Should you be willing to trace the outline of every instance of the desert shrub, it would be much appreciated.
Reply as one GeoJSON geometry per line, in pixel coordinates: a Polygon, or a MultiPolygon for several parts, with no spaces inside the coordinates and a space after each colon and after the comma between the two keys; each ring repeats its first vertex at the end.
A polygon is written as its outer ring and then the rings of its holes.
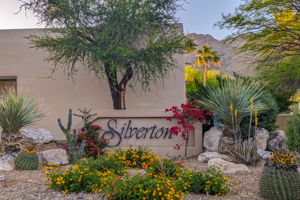
{"type": "Polygon", "coordinates": [[[230,177],[224,176],[224,174],[220,171],[214,168],[209,168],[205,171],[195,171],[187,173],[187,178],[186,178],[189,182],[190,187],[189,185],[188,191],[192,193],[201,194],[206,194],[222,196],[226,194],[229,190],[229,185],[230,187],[229,181],[230,177]]]}
{"type": "Polygon", "coordinates": [[[114,156],[101,156],[96,159],[90,158],[80,160],[78,164],[80,168],[87,168],[90,170],[94,171],[105,172],[110,171],[117,175],[123,175],[125,172],[126,167],[124,163],[116,157],[114,156]]]}
{"type": "Polygon", "coordinates": [[[111,182],[111,186],[110,189],[106,190],[106,196],[109,200],[130,199],[142,200],[167,199],[171,199],[176,200],[183,199],[184,190],[188,188],[188,184],[183,182],[183,180],[179,181],[163,175],[158,175],[155,179],[150,176],[144,176],[138,175],[131,178],[120,178],[122,179],[115,178],[115,180],[111,182]]]}
{"type": "Polygon", "coordinates": [[[1,139],[2,143],[0,146],[0,154],[14,154],[19,152],[22,148],[20,142],[24,136],[20,133],[20,129],[26,126],[31,125],[40,120],[44,117],[39,108],[37,102],[33,99],[29,97],[24,93],[15,94],[15,91],[9,90],[6,96],[0,100],[0,126],[2,129],[1,139]]]}
{"type": "Polygon", "coordinates": [[[150,164],[154,161],[158,159],[158,155],[157,154],[152,152],[149,148],[143,146],[139,146],[135,148],[131,147],[124,150],[117,149],[116,152],[115,156],[116,156],[121,160],[123,161],[126,166],[133,168],[141,168],[145,169],[149,167],[150,164]]]}
{"type": "Polygon", "coordinates": [[[227,155],[235,162],[239,164],[252,165],[256,165],[260,158],[258,154],[257,153],[257,147],[255,141],[249,141],[245,140],[244,142],[238,143],[232,146],[232,148],[228,149],[226,152],[227,155]]]}
{"type": "Polygon", "coordinates": [[[86,144],[84,150],[84,155],[88,157],[92,157],[96,158],[99,156],[104,154],[104,149],[107,145],[108,144],[108,140],[104,138],[99,138],[99,132],[101,129],[101,127],[97,125],[91,124],[89,124],[85,126],[78,135],[78,140],[77,142],[79,146],[84,139],[86,142],[86,144]]]}
{"type": "Polygon", "coordinates": [[[174,159],[168,160],[170,159],[158,159],[153,162],[152,162],[147,170],[148,173],[154,175],[152,176],[157,175],[164,174],[165,176],[174,177],[178,177],[182,175],[183,170],[184,166],[183,165],[183,161],[174,159]]]}
{"type": "Polygon", "coordinates": [[[300,152],[300,114],[298,113],[295,114],[295,115],[288,119],[287,126],[286,136],[287,136],[286,144],[289,150],[294,151],[300,152]]]}
{"type": "Polygon", "coordinates": [[[20,93],[16,94],[13,90],[9,90],[7,94],[0,102],[0,125],[3,130],[4,133],[14,133],[18,132],[21,128],[26,126],[31,125],[40,120],[44,117],[39,108],[37,103],[34,99],[30,98],[24,93],[20,93]]]}
{"type": "Polygon", "coordinates": [[[47,175],[49,185],[51,189],[62,191],[65,193],[70,193],[91,192],[99,192],[100,188],[109,187],[110,179],[117,175],[110,171],[109,169],[103,172],[96,170],[92,170],[88,167],[83,165],[76,165],[63,170],[58,169],[60,168],[52,167],[46,167],[47,171],[43,172],[47,175]]]}

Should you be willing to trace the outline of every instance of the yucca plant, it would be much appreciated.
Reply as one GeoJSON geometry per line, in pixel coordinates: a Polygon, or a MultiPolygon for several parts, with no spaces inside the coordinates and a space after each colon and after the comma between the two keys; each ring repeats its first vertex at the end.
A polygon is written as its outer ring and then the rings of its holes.
{"type": "Polygon", "coordinates": [[[222,120],[225,126],[232,127],[232,123],[231,108],[232,107],[237,111],[236,122],[239,124],[244,117],[250,116],[251,111],[250,106],[251,103],[250,100],[253,101],[253,105],[255,109],[259,112],[267,110],[270,106],[270,102],[274,102],[273,98],[269,91],[254,81],[240,78],[239,76],[234,78],[228,78],[218,79],[218,84],[214,85],[210,85],[204,86],[200,84],[198,85],[199,89],[199,92],[191,95],[196,99],[199,100],[201,105],[210,110],[222,120]]]}
{"type": "Polygon", "coordinates": [[[1,136],[2,142],[1,149],[2,147],[2,153],[6,153],[10,154],[12,153],[16,153],[20,151],[21,147],[22,134],[18,131],[22,128],[26,126],[31,125],[43,118],[45,116],[41,112],[36,101],[28,97],[25,93],[21,92],[22,93],[16,94],[14,90],[9,90],[4,98],[0,100],[0,125],[3,131],[1,136]]]}

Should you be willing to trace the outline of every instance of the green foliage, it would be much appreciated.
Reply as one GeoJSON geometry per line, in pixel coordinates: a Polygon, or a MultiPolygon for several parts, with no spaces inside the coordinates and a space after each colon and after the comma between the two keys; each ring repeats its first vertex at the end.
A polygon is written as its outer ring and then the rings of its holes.
{"type": "Polygon", "coordinates": [[[101,156],[96,159],[90,158],[80,160],[78,164],[80,168],[89,168],[89,170],[96,171],[105,172],[110,171],[113,173],[117,175],[122,175],[125,173],[125,169],[127,168],[123,162],[117,157],[113,156],[101,156]]]}
{"type": "Polygon", "coordinates": [[[187,174],[187,178],[190,186],[188,190],[189,192],[199,194],[207,194],[221,196],[225,195],[230,189],[228,180],[231,178],[224,176],[222,172],[214,168],[208,168],[207,171],[201,172],[202,171],[196,172],[190,172],[187,174]]]}
{"type": "Polygon", "coordinates": [[[138,175],[128,179],[121,179],[112,182],[112,189],[106,191],[107,196],[109,200],[128,199],[132,199],[141,200],[145,199],[149,200],[162,199],[171,199],[178,200],[183,198],[183,193],[184,187],[188,187],[183,181],[179,181],[171,178],[160,175],[153,179],[151,176],[142,176],[138,175]]]}
{"type": "Polygon", "coordinates": [[[37,170],[39,166],[39,161],[37,153],[29,153],[25,151],[21,151],[17,156],[15,160],[15,163],[16,169],[23,170],[37,170]]]}
{"type": "Polygon", "coordinates": [[[76,130],[71,131],[72,123],[72,111],[70,108],[68,115],[68,120],[67,127],[64,127],[62,124],[61,119],[58,119],[58,124],[61,129],[64,133],[66,137],[68,145],[67,143],[67,150],[70,164],[71,163],[73,163],[80,159],[83,155],[86,142],[85,140],[82,140],[80,145],[76,144],[78,143],[78,135],[76,130]]]}
{"type": "Polygon", "coordinates": [[[43,34],[33,35],[29,37],[35,48],[45,50],[49,52],[48,60],[54,64],[53,72],[62,66],[69,75],[75,75],[77,63],[83,63],[84,67],[93,72],[98,76],[106,76],[110,87],[115,109],[125,109],[121,103],[120,97],[125,93],[124,87],[132,80],[130,84],[139,83],[144,90],[149,90],[150,82],[163,83],[163,79],[170,75],[171,70],[175,68],[174,54],[184,52],[186,39],[181,32],[181,27],[177,25],[176,13],[181,7],[181,0],[107,0],[105,2],[97,0],[65,0],[54,2],[46,0],[27,0],[22,7],[33,12],[40,23],[44,24],[48,29],[43,30],[43,34]]]}
{"type": "Polygon", "coordinates": [[[255,141],[250,141],[245,140],[244,142],[238,143],[228,150],[227,150],[226,154],[235,162],[239,164],[251,165],[252,166],[256,165],[260,158],[258,154],[257,153],[257,147],[255,141]]]}
{"type": "Polygon", "coordinates": [[[152,174],[156,175],[163,174],[169,177],[180,177],[180,175],[182,175],[183,168],[182,161],[177,160],[173,159],[172,160],[166,159],[158,159],[156,160],[150,164],[150,166],[147,171],[152,174]]]}
{"type": "Polygon", "coordinates": [[[295,200],[299,199],[300,195],[300,176],[297,172],[284,170],[280,169],[276,169],[271,167],[265,167],[261,177],[260,184],[260,190],[261,196],[262,196],[268,200],[295,200]]]}
{"type": "Polygon", "coordinates": [[[287,124],[287,129],[286,134],[287,138],[286,143],[287,146],[290,151],[295,151],[300,152],[300,115],[299,113],[295,113],[295,115],[289,118],[287,124]]]}
{"type": "Polygon", "coordinates": [[[289,107],[293,102],[291,98],[297,91],[300,85],[300,58],[296,58],[292,59],[289,59],[277,64],[277,68],[274,68],[274,63],[269,66],[265,64],[260,73],[259,77],[263,82],[267,83],[267,87],[269,88],[273,95],[279,107],[280,112],[285,112],[290,111],[289,107]]]}
{"type": "Polygon", "coordinates": [[[300,53],[299,55],[300,32],[299,28],[300,24],[299,0],[268,0],[264,1],[252,0],[245,1],[236,9],[235,13],[224,15],[222,21],[218,23],[220,28],[225,28],[236,29],[236,34],[241,35],[230,39],[232,41],[243,39],[245,41],[240,49],[241,52],[250,51],[253,56],[252,60],[266,79],[282,87],[288,87],[297,88],[296,85],[299,85],[300,76],[299,63],[300,53]]]}
{"type": "Polygon", "coordinates": [[[89,167],[82,165],[74,165],[76,166],[71,166],[66,169],[62,170],[58,168],[46,167],[49,171],[44,172],[48,178],[49,186],[53,189],[61,191],[65,193],[70,193],[91,192],[97,192],[101,190],[98,188],[103,188],[104,186],[109,187],[110,179],[116,175],[109,170],[106,170],[105,172],[89,169],[89,167]]]}
{"type": "Polygon", "coordinates": [[[0,101],[0,125],[3,130],[3,132],[8,133],[16,133],[22,128],[26,126],[31,125],[42,119],[44,116],[39,109],[36,101],[30,98],[24,93],[15,94],[15,92],[11,90],[12,91],[8,91],[7,95],[0,101]]]}
{"type": "Polygon", "coordinates": [[[192,95],[195,99],[199,100],[201,105],[210,110],[220,118],[226,126],[232,127],[232,114],[231,107],[237,110],[236,122],[239,125],[242,119],[250,115],[251,111],[250,106],[250,100],[253,99],[253,105],[256,110],[260,113],[264,111],[267,111],[272,104],[269,102],[274,102],[273,98],[269,92],[263,87],[256,82],[251,80],[243,79],[239,77],[234,78],[236,79],[218,79],[219,83],[216,85],[207,85],[206,87],[199,85],[200,92],[192,95]]]}

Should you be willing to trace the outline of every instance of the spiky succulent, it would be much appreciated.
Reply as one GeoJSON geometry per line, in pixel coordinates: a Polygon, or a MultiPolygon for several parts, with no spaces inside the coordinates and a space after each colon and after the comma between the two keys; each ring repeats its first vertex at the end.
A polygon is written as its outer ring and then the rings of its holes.
{"type": "Polygon", "coordinates": [[[260,182],[260,190],[261,196],[268,200],[299,200],[300,198],[300,175],[296,172],[294,171],[281,169],[277,169],[273,167],[265,167],[265,168],[262,174],[260,182]]]}
{"type": "Polygon", "coordinates": [[[27,148],[23,151],[18,154],[15,160],[15,165],[17,169],[22,170],[34,170],[38,169],[39,165],[39,159],[37,154],[34,148],[30,147],[28,148],[27,148]]]}

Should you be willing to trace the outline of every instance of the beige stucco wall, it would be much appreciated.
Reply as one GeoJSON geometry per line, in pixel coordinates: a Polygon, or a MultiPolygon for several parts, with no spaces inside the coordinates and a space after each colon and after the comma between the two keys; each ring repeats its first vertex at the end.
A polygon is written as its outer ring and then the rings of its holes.
{"type": "MultiPolygon", "coordinates": [[[[74,81],[68,80],[61,69],[53,76],[53,79],[41,77],[47,77],[50,73],[51,64],[45,61],[47,54],[39,50],[32,49],[28,40],[23,38],[41,30],[28,29],[26,30],[0,30],[0,76],[17,76],[18,90],[23,89],[27,91],[30,95],[38,97],[45,112],[47,117],[38,123],[35,127],[45,128],[54,133],[56,139],[65,139],[57,124],[57,118],[61,118],[65,122],[66,117],[69,107],[75,111],[79,108],[85,107],[94,109],[99,111],[104,110],[112,109],[112,103],[108,86],[107,81],[97,79],[93,74],[83,70],[79,71],[77,76],[74,77],[74,81]]],[[[128,89],[126,94],[127,110],[137,110],[142,113],[145,110],[154,110],[164,109],[173,105],[178,105],[185,102],[184,65],[184,60],[183,56],[177,56],[178,61],[177,65],[182,67],[170,74],[169,79],[165,81],[164,86],[152,86],[152,91],[147,93],[142,93],[139,87],[135,87],[135,91],[128,89]]],[[[78,120],[73,123],[77,124],[78,120]]]]}

